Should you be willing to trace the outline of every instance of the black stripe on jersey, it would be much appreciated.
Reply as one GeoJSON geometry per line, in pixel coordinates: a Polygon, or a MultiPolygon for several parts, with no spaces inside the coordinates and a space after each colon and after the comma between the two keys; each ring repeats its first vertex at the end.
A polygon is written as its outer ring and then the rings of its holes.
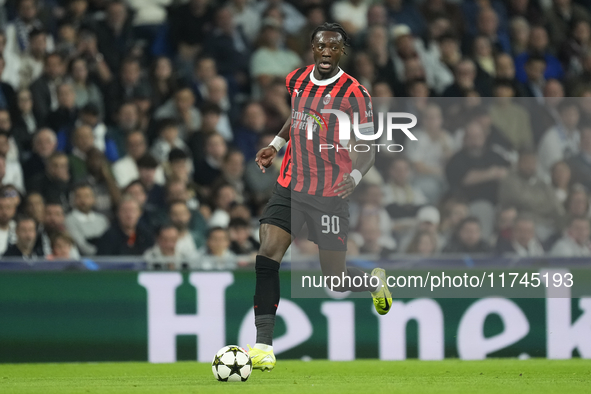
{"type": "MultiPolygon", "coordinates": [[[[303,67],[301,68],[296,70],[292,77],[289,79],[288,84],[289,87],[292,88],[292,85],[295,86],[298,80],[301,76],[307,69],[307,67],[303,67]]],[[[290,90],[289,92],[291,96],[293,94],[290,90]]]]}
{"type": "MultiPolygon", "coordinates": [[[[329,162],[333,164],[333,169],[332,174],[331,185],[335,184],[338,178],[340,173],[340,169],[336,163],[336,145],[334,149],[328,150],[329,158],[329,162]]],[[[336,93],[340,98],[338,103],[339,107],[335,106],[336,109],[340,108],[340,105],[343,101],[349,99],[345,96],[353,81],[350,77],[347,80],[336,93]]],[[[333,127],[328,129],[327,141],[335,141],[335,145],[339,143],[340,140],[338,135],[335,135],[339,132],[336,127],[333,127]]],[[[332,124],[336,124],[336,116],[337,115],[331,115],[335,120],[332,124]]]]}

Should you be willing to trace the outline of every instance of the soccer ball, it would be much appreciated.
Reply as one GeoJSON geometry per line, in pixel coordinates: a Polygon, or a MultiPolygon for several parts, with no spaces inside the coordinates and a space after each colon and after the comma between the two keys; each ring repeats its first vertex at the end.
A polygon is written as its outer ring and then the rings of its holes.
{"type": "Polygon", "coordinates": [[[246,351],[238,346],[234,345],[230,345],[224,347],[217,352],[212,363],[212,372],[218,381],[229,382],[243,382],[248,379],[252,371],[252,362],[246,351]]]}

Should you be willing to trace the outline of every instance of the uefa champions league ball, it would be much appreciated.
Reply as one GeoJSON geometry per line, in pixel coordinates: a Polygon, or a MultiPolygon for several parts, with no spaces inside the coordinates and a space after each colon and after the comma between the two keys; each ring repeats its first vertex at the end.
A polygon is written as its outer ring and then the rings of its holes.
{"type": "Polygon", "coordinates": [[[230,345],[224,347],[217,352],[212,363],[212,370],[213,374],[218,381],[229,382],[245,382],[249,377],[252,371],[252,362],[246,351],[238,346],[234,345],[230,345]]]}

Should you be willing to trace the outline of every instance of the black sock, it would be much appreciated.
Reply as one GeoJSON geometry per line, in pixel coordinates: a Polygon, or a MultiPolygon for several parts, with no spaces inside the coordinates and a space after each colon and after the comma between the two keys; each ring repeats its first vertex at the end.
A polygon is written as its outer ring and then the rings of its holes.
{"type": "Polygon", "coordinates": [[[255,325],[257,330],[257,335],[256,342],[268,345],[272,345],[273,334],[275,322],[275,317],[280,297],[280,287],[279,272],[280,263],[261,255],[257,255],[255,264],[256,276],[256,285],[254,299],[255,325]]]}
{"type": "Polygon", "coordinates": [[[340,286],[339,291],[343,291],[362,292],[367,291],[374,292],[376,289],[376,287],[371,285],[370,282],[371,275],[366,274],[365,272],[358,268],[354,267],[347,267],[347,275],[350,279],[350,281],[348,280],[340,286]],[[362,279],[355,281],[354,279],[359,276],[362,279]],[[361,284],[361,286],[354,286],[354,283],[361,284]]]}

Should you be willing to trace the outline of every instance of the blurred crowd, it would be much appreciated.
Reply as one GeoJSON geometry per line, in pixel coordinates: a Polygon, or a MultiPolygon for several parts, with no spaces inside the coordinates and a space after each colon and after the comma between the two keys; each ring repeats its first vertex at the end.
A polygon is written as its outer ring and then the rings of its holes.
{"type": "MultiPolygon", "coordinates": [[[[313,63],[309,34],[324,21],[340,22],[352,38],[340,66],[366,87],[375,100],[394,97],[418,116],[417,141],[402,141],[403,153],[381,155],[352,198],[350,254],[435,256],[441,253],[534,256],[591,256],[589,195],[591,178],[591,1],[582,0],[300,0],[0,0],[0,252],[4,257],[65,260],[94,256],[141,255],[156,268],[226,269],[249,262],[258,249],[257,220],[274,187],[280,160],[263,175],[254,162],[255,153],[270,142],[292,112],[284,77],[295,68],[313,63]]],[[[304,239],[293,245],[301,254],[315,253],[315,247],[304,239]]]]}

